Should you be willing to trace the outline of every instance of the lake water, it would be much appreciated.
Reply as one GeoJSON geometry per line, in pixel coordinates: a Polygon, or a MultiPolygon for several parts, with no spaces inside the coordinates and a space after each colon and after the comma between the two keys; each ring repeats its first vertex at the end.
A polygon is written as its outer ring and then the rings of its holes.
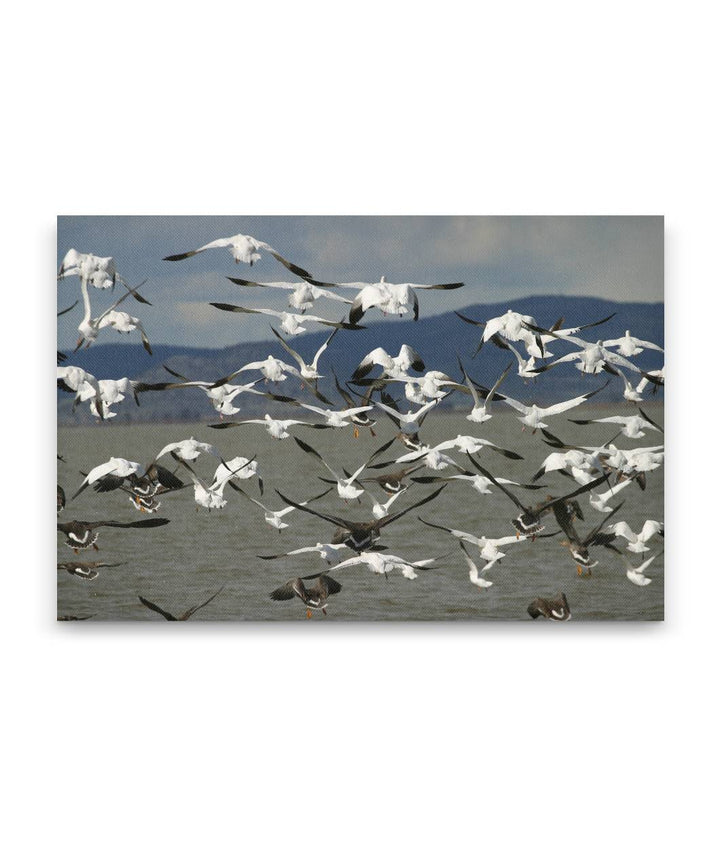
{"type": "MultiPolygon", "coordinates": [[[[557,537],[508,545],[505,558],[486,573],[494,585],[481,590],[469,582],[467,567],[456,538],[418,523],[417,517],[479,535],[498,537],[514,533],[515,506],[499,489],[482,496],[465,483],[452,481],[438,499],[384,528],[381,541],[390,551],[411,561],[440,556],[437,569],[419,570],[415,581],[396,574],[385,578],[360,565],[333,573],[344,589],[330,599],[327,617],[315,612],[312,620],[529,620],[526,609],[532,599],[565,591],[575,620],[654,620],[663,619],[664,562],[661,554],[647,571],[653,583],[639,588],[628,581],[621,558],[605,548],[591,548],[592,557],[599,560],[590,577],[578,577],[571,555],[557,537]]],[[[272,602],[268,593],[291,578],[319,572],[329,567],[316,553],[264,562],[257,554],[279,553],[332,538],[335,526],[297,510],[285,518],[291,527],[280,533],[265,523],[262,510],[231,489],[225,490],[226,508],[210,512],[195,505],[191,488],[164,497],[158,515],[171,519],[167,526],[149,530],[99,529],[98,550],[83,550],[77,560],[127,563],[119,567],[102,569],[97,580],[86,582],[58,570],[58,615],[94,616],[94,620],[164,620],[138,602],[139,594],[176,614],[204,600],[223,585],[222,593],[191,620],[305,620],[305,606],[298,600],[272,602]]],[[[260,425],[217,431],[200,424],[107,425],[58,429],[58,480],[69,498],[83,480],[80,473],[115,456],[148,463],[165,444],[191,437],[214,444],[226,461],[237,455],[256,456],[265,484],[265,496],[260,498],[255,478],[240,485],[275,511],[284,506],[274,489],[300,502],[322,491],[324,485],[316,477],[329,474],[291,440],[274,441],[260,425]]],[[[460,434],[482,437],[523,455],[524,460],[512,462],[486,449],[476,456],[492,474],[527,483],[551,450],[540,433],[530,434],[512,414],[499,412],[488,422],[478,426],[458,414],[429,414],[420,436],[433,444],[460,434]]],[[[321,452],[330,464],[353,470],[394,433],[391,422],[379,414],[376,439],[366,429],[354,440],[351,428],[321,431],[298,427],[290,430],[321,452]]],[[[59,515],[59,521],[112,519],[127,521],[144,518],[121,490],[100,495],[88,488],[59,515]]],[[[663,521],[663,470],[650,472],[645,492],[633,484],[616,498],[626,502],[612,521],[625,520],[636,533],[647,518],[663,521]]],[[[566,441],[586,445],[601,444],[613,435],[612,425],[575,426],[563,416],[549,417],[549,430],[566,441]]],[[[316,507],[358,521],[372,518],[369,501],[344,503],[333,489],[316,507]]],[[[532,491],[512,488],[523,502],[534,504],[551,492],[558,496],[573,489],[573,482],[555,472],[540,480],[548,490],[532,491]]],[[[625,404],[573,410],[572,419],[634,412],[625,404]]],[[[416,484],[390,508],[397,511],[430,493],[437,485],[416,484]]],[[[640,441],[620,437],[615,444],[624,449],[662,444],[664,436],[651,430],[640,441]]],[[[603,518],[582,496],[585,521],[575,522],[581,536],[603,518]]],[[[210,480],[218,461],[204,455],[193,466],[201,476],[210,480]]],[[[58,562],[74,558],[58,533],[58,562]]],[[[407,451],[397,442],[380,459],[389,461],[407,451]]],[[[647,413],[662,423],[662,406],[647,403],[647,413]]],[[[656,535],[646,556],[663,551],[663,539],[656,535]]],[[[451,453],[459,465],[472,469],[463,453],[451,453]]],[[[549,533],[557,528],[551,514],[543,520],[549,533]]],[[[342,550],[338,557],[349,558],[352,551],[342,550]]],[[[629,554],[637,566],[642,558],[629,554]]],[[[172,468],[171,457],[162,462],[172,468]]]]}

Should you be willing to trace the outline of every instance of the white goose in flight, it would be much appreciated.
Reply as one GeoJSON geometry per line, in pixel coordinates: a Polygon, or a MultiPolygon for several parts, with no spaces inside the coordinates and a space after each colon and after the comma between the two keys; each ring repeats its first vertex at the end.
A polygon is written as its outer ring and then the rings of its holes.
{"type": "Polygon", "coordinates": [[[344,478],[335,471],[314,448],[295,436],[295,441],[302,450],[317,459],[332,475],[340,497],[347,501],[357,498],[363,494],[364,490],[358,483],[358,477],[369,464],[392,444],[392,439],[377,450],[352,474],[347,474],[344,478]]]}
{"type": "Polygon", "coordinates": [[[347,329],[356,330],[365,328],[361,326],[348,324],[343,321],[334,321],[313,315],[299,314],[262,308],[252,309],[232,304],[211,302],[210,305],[227,312],[250,314],[259,314],[272,317],[279,318],[281,329],[289,335],[295,335],[307,330],[304,324],[313,322],[339,329],[347,329]]]}
{"type": "Polygon", "coordinates": [[[528,405],[506,396],[501,397],[503,401],[521,414],[518,418],[523,424],[523,431],[527,427],[534,432],[539,428],[546,428],[548,423],[542,422],[544,418],[564,412],[578,406],[583,403],[606,387],[609,382],[608,380],[604,385],[593,391],[562,402],[545,407],[540,407],[535,404],[528,405]]]}
{"type": "MultiPolygon", "coordinates": [[[[274,528],[279,532],[289,527],[289,524],[282,519],[297,509],[293,506],[287,506],[278,511],[273,511],[258,500],[250,496],[241,489],[236,489],[250,501],[263,510],[264,514],[264,518],[268,525],[274,528]]],[[[300,504],[304,506],[325,496],[331,490],[329,487],[326,491],[300,504]]]]}
{"type": "Polygon", "coordinates": [[[625,521],[618,522],[605,529],[604,532],[609,533],[613,533],[615,536],[624,538],[629,543],[627,548],[630,552],[643,553],[649,550],[647,543],[654,535],[658,534],[664,537],[664,525],[658,521],[652,520],[646,520],[639,533],[635,533],[625,521]]]}
{"type": "Polygon", "coordinates": [[[297,275],[304,278],[312,278],[309,273],[286,259],[276,250],[268,244],[248,235],[238,234],[230,237],[217,239],[192,250],[183,253],[167,256],[162,260],[171,261],[178,261],[186,259],[210,249],[225,248],[229,250],[236,263],[243,262],[252,265],[261,258],[260,250],[266,251],[287,268],[297,275]]]}
{"type": "Polygon", "coordinates": [[[630,330],[626,330],[625,335],[617,339],[605,340],[602,345],[607,348],[617,348],[618,353],[625,357],[631,357],[642,353],[645,348],[662,352],[663,348],[651,342],[642,340],[630,335],[630,330]]]}
{"type": "Polygon", "coordinates": [[[285,282],[257,282],[231,277],[227,278],[236,285],[248,287],[257,287],[281,289],[292,292],[288,297],[288,305],[302,313],[313,306],[315,300],[322,298],[327,298],[350,305],[352,301],[324,288],[318,287],[307,281],[300,281],[295,283],[285,282]]]}
{"type": "Polygon", "coordinates": [[[92,318],[92,312],[87,288],[83,288],[84,316],[78,328],[80,335],[75,350],[79,349],[83,346],[87,348],[97,339],[100,330],[109,326],[123,333],[128,333],[139,329],[143,346],[148,353],[152,356],[152,350],[146,333],[139,318],[133,316],[116,308],[134,292],[128,291],[113,304],[96,318],[92,318]]]}
{"type": "Polygon", "coordinates": [[[298,425],[306,426],[316,429],[325,429],[329,427],[327,424],[319,424],[290,419],[282,420],[272,418],[269,414],[265,414],[264,419],[251,419],[236,421],[229,421],[221,423],[209,425],[208,427],[219,430],[254,424],[264,426],[272,438],[280,440],[288,439],[291,435],[288,432],[288,428],[298,425]]]}
{"type": "Polygon", "coordinates": [[[319,374],[318,367],[319,360],[338,331],[337,328],[332,332],[316,352],[311,363],[308,364],[299,353],[289,346],[283,337],[271,326],[271,330],[278,339],[285,350],[295,359],[298,364],[298,369],[290,369],[291,373],[300,378],[313,388],[317,389],[317,380],[323,376],[319,374]]]}
{"type": "Polygon", "coordinates": [[[355,325],[371,307],[379,307],[384,314],[406,315],[412,308],[414,320],[419,318],[419,303],[416,290],[421,289],[448,290],[464,287],[464,282],[433,284],[401,283],[388,283],[383,275],[378,283],[360,282],[332,283],[319,282],[309,277],[309,283],[322,288],[343,287],[360,291],[352,304],[349,315],[349,321],[355,325]]]}
{"type": "Polygon", "coordinates": [[[473,544],[478,547],[481,556],[486,562],[482,570],[487,571],[497,562],[504,558],[506,554],[500,551],[499,547],[516,543],[527,539],[526,535],[513,535],[496,538],[489,538],[482,536],[476,536],[470,533],[428,522],[421,518],[417,518],[426,525],[447,532],[460,540],[473,544]]]}

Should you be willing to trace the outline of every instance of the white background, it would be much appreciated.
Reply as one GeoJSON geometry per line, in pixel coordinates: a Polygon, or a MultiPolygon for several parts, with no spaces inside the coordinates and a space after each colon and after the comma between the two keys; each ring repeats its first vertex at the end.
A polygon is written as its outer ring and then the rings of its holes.
{"type": "Polygon", "coordinates": [[[704,3],[492,3],[416,3],[112,4],[64,2],[52,11],[33,5],[6,17],[3,184],[5,395],[12,418],[4,419],[3,791],[7,853],[419,853],[567,853],[710,852],[717,764],[717,547],[716,461],[708,422],[716,415],[717,233],[717,31],[704,3]],[[54,218],[57,213],[244,213],[666,214],[667,404],[666,623],[590,626],[576,624],[337,626],[315,620],[295,627],[54,624],[55,564],[51,499],[54,480],[54,218]]]}

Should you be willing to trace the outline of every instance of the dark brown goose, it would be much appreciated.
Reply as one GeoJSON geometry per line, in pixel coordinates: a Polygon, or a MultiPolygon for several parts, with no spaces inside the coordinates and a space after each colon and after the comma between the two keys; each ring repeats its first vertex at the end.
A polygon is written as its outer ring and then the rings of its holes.
{"type": "Polygon", "coordinates": [[[223,591],[224,585],[206,600],[201,603],[186,610],[177,616],[172,614],[156,604],[140,595],[138,596],[141,603],[149,609],[159,614],[168,621],[187,621],[195,613],[200,609],[204,607],[217,597],[223,591]]]}
{"type": "MultiPolygon", "coordinates": [[[[517,532],[532,537],[545,528],[541,521],[541,517],[550,511],[554,504],[563,505],[575,497],[594,489],[608,479],[607,475],[603,475],[591,482],[561,497],[550,497],[543,502],[533,506],[526,506],[509,491],[505,485],[501,483],[475,460],[470,453],[466,453],[478,470],[512,500],[512,501],[522,512],[518,517],[512,520],[517,532]]],[[[573,504],[576,514],[579,506],[573,504]]]]}
{"type": "Polygon", "coordinates": [[[71,561],[67,562],[57,563],[57,569],[66,571],[70,574],[84,580],[89,581],[96,579],[99,575],[98,568],[118,567],[127,563],[121,562],[117,563],[97,562],[84,562],[71,561]]]}
{"type": "Polygon", "coordinates": [[[582,539],[577,533],[572,522],[572,515],[566,502],[556,502],[551,506],[556,519],[566,535],[566,539],[560,543],[567,547],[576,563],[577,572],[580,577],[584,574],[583,568],[587,570],[587,576],[591,575],[591,568],[597,564],[597,560],[590,560],[588,548],[593,545],[606,545],[616,538],[615,533],[602,533],[601,530],[609,519],[622,507],[623,502],[609,512],[599,524],[595,527],[582,539]]]}
{"type": "Polygon", "coordinates": [[[396,520],[410,511],[433,500],[446,488],[445,484],[425,498],[402,510],[368,522],[354,522],[331,514],[323,513],[289,499],[276,489],[276,491],[283,501],[300,510],[332,523],[338,527],[333,537],[332,544],[343,543],[355,552],[360,553],[371,548],[378,538],[381,528],[396,520]]]}
{"type": "MultiPolygon", "coordinates": [[[[359,427],[368,427],[370,432],[371,436],[376,437],[373,427],[377,422],[366,414],[367,412],[350,415],[350,420],[355,426],[353,434],[356,439],[359,435],[359,427]]],[[[360,404],[354,400],[349,391],[342,388],[334,370],[332,370],[336,388],[338,392],[351,410],[358,406],[365,406],[370,404],[369,393],[360,400],[360,404]]]]}
{"type": "Polygon", "coordinates": [[[58,483],[57,488],[57,514],[64,510],[66,502],[66,496],[64,490],[58,483]]]}
{"type": "MultiPolygon", "coordinates": [[[[403,469],[397,470],[374,477],[366,477],[359,480],[362,485],[368,482],[376,483],[386,494],[393,495],[401,492],[409,486],[405,481],[406,477],[416,471],[425,467],[425,463],[420,463],[403,469]]],[[[369,470],[375,467],[370,465],[369,470]]]]}
{"type": "Polygon", "coordinates": [[[531,618],[535,619],[541,616],[549,620],[556,621],[566,621],[571,619],[571,613],[565,593],[557,593],[554,599],[537,598],[529,605],[527,611],[531,618]]]}
{"type": "Polygon", "coordinates": [[[325,616],[329,596],[336,594],[342,589],[342,584],[325,574],[321,573],[291,580],[282,586],[274,590],[270,595],[271,599],[277,601],[288,600],[298,597],[307,607],[306,616],[309,620],[312,616],[312,610],[320,610],[325,616]],[[304,580],[317,579],[316,585],[311,587],[305,585],[304,580]]]}
{"type": "Polygon", "coordinates": [[[128,522],[121,522],[112,520],[88,522],[84,521],[71,521],[57,524],[57,530],[66,535],[65,544],[72,548],[74,552],[91,547],[97,550],[96,542],[99,534],[96,530],[103,526],[119,528],[152,528],[167,525],[170,521],[165,518],[154,518],[128,522]]]}

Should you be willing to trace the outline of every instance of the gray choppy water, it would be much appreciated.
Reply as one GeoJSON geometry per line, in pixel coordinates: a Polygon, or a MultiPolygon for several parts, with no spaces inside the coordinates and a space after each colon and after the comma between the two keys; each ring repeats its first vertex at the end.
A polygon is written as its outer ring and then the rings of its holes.
{"type": "MultiPolygon", "coordinates": [[[[417,517],[492,538],[513,533],[514,505],[499,491],[483,496],[462,482],[452,482],[436,501],[387,526],[381,539],[390,551],[412,561],[442,555],[438,569],[421,571],[415,581],[395,574],[386,579],[361,565],[336,572],[343,591],[330,599],[327,620],[529,619],[525,610],[532,599],[565,591],[575,620],[657,620],[663,618],[664,558],[661,554],[649,568],[652,584],[639,588],[628,581],[620,557],[598,547],[592,553],[600,562],[589,577],[579,578],[567,549],[559,544],[560,536],[509,545],[506,557],[486,574],[494,586],[481,590],[470,583],[465,562],[456,538],[418,523],[417,517]]],[[[272,602],[268,593],[291,577],[320,572],[328,567],[316,554],[263,562],[256,554],[283,552],[333,537],[334,526],[296,510],[287,519],[291,527],[280,533],[266,524],[261,510],[232,490],[226,490],[227,507],[210,512],[195,505],[190,488],[164,498],[158,515],[170,518],[170,525],[152,530],[100,529],[99,551],[85,550],[77,559],[128,563],[120,567],[102,569],[97,580],[88,583],[59,571],[57,586],[58,615],[93,615],[96,620],[163,620],[138,602],[139,593],[176,614],[204,600],[223,585],[223,592],[191,620],[305,620],[305,609],[301,601],[272,602]]],[[[283,505],[273,488],[301,501],[322,490],[321,465],[303,453],[292,440],[274,441],[257,425],[217,432],[202,424],[103,425],[58,429],[58,449],[67,463],[58,462],[58,480],[69,497],[81,482],[80,473],[114,456],[148,462],[166,443],[192,437],[215,444],[226,460],[237,455],[257,456],[265,485],[264,503],[275,510],[283,505]]],[[[423,441],[433,443],[461,434],[483,437],[523,455],[523,461],[510,461],[486,449],[478,456],[493,474],[527,482],[550,451],[539,434],[524,432],[513,414],[499,413],[479,427],[458,414],[430,415],[422,429],[423,441]]],[[[351,429],[317,431],[300,427],[293,430],[334,463],[353,470],[393,433],[389,420],[380,420],[375,439],[366,430],[354,441],[351,429]]],[[[59,520],[142,519],[123,492],[97,494],[87,489],[61,513],[59,520]]],[[[614,520],[626,520],[636,532],[647,518],[663,521],[663,468],[649,474],[646,492],[632,485],[617,497],[626,503],[614,520]]],[[[550,430],[568,441],[589,445],[603,442],[612,435],[612,426],[575,426],[562,417],[550,417],[550,430]]],[[[334,491],[318,502],[318,508],[357,520],[371,519],[369,501],[345,504],[334,491]]],[[[573,410],[573,419],[632,412],[624,404],[573,410]]],[[[400,509],[431,492],[435,486],[415,484],[391,509],[400,509]]],[[[557,496],[572,489],[573,481],[553,473],[541,481],[557,496]]],[[[618,439],[621,449],[662,444],[662,435],[649,431],[642,440],[618,439]]],[[[586,522],[577,521],[582,535],[603,518],[582,498],[586,522]]],[[[206,455],[197,461],[197,471],[210,479],[217,462],[206,455]]],[[[58,535],[58,562],[74,557],[58,535]]],[[[547,493],[514,489],[531,504],[547,493]]],[[[662,422],[662,407],[648,403],[648,413],[662,422]]],[[[254,497],[259,498],[256,480],[241,483],[254,497]]],[[[384,459],[404,454],[400,443],[393,445],[384,459]]],[[[663,550],[663,539],[655,537],[649,555],[663,550]]],[[[462,453],[452,455],[464,467],[468,461],[462,453]]],[[[546,531],[556,529],[550,515],[546,531]]],[[[353,555],[344,549],[341,559],[353,555]]]]}

